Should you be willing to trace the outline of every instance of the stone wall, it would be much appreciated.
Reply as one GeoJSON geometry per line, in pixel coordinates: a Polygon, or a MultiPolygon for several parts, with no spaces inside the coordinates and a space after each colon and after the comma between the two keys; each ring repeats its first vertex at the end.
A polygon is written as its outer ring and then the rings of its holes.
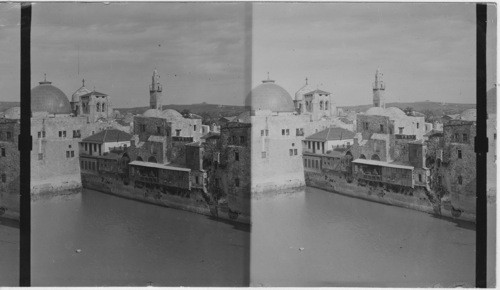
{"type": "Polygon", "coordinates": [[[20,182],[19,178],[20,174],[20,169],[19,165],[20,159],[20,153],[18,147],[18,136],[20,132],[20,120],[0,119],[0,217],[5,217],[15,219],[19,219],[19,206],[20,202],[19,198],[20,190],[20,182]],[[10,138],[7,138],[7,132],[9,133],[10,138]],[[2,151],[5,152],[5,156],[2,156],[2,151]],[[5,177],[5,182],[2,178],[5,177]]]}

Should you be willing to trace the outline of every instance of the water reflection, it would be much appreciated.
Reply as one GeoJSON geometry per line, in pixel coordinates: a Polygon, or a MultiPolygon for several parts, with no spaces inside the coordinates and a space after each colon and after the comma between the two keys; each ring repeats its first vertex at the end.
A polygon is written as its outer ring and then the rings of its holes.
{"type": "Polygon", "coordinates": [[[32,245],[32,284],[36,286],[56,286],[131,285],[146,286],[150,283],[155,286],[244,286],[249,284],[249,228],[215,221],[204,216],[191,213],[133,201],[85,189],[83,193],[38,199],[32,203],[32,240],[38,241],[32,245]]]}
{"type": "Polygon", "coordinates": [[[380,204],[327,192],[319,189],[309,188],[297,194],[257,200],[252,203],[251,272],[251,285],[256,286],[346,286],[431,286],[474,285],[475,240],[475,231],[472,226],[462,227],[449,220],[437,219],[426,213],[380,204]]]}
{"type": "Polygon", "coordinates": [[[19,255],[20,239],[19,223],[8,219],[0,218],[0,286],[19,286],[19,255]]]}

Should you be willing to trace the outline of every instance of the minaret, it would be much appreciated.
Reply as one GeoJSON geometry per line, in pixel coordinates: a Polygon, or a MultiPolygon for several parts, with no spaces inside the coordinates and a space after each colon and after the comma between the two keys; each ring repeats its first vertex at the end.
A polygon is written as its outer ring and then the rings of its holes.
{"type": "Polygon", "coordinates": [[[383,74],[381,73],[379,69],[377,69],[376,72],[375,77],[375,81],[373,84],[373,103],[374,107],[380,107],[385,108],[385,98],[384,93],[385,89],[385,85],[382,79],[383,74]]]}
{"type": "Polygon", "coordinates": [[[155,67],[152,78],[152,82],[150,86],[150,108],[153,109],[157,109],[161,110],[162,108],[162,86],[160,85],[158,72],[157,71],[155,67]]]}

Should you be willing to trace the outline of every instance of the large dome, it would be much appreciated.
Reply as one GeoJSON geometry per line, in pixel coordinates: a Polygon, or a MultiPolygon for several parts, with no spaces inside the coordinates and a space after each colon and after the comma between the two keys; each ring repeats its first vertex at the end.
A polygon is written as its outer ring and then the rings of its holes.
{"type": "Polygon", "coordinates": [[[66,95],[58,88],[52,85],[51,86],[51,82],[45,81],[38,83],[41,84],[31,90],[31,112],[47,112],[50,114],[71,114],[71,108],[70,103],[66,95]]]}
{"type": "Polygon", "coordinates": [[[262,84],[254,88],[247,96],[245,102],[245,106],[250,106],[252,110],[270,110],[274,112],[294,112],[295,110],[292,98],[288,92],[280,86],[275,84],[273,80],[265,80],[262,84]]]}

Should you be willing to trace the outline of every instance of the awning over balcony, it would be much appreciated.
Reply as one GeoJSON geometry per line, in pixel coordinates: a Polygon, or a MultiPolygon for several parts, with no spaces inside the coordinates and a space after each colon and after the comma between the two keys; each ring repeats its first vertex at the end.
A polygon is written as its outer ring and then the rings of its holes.
{"type": "Polygon", "coordinates": [[[377,166],[395,168],[412,170],[415,168],[412,166],[402,165],[398,164],[390,163],[383,161],[372,160],[364,159],[355,159],[352,163],[360,164],[377,166]]]}
{"type": "Polygon", "coordinates": [[[189,168],[178,167],[166,165],[151,162],[137,161],[132,161],[134,162],[130,162],[129,165],[140,166],[154,168],[164,169],[178,171],[190,172],[192,170],[189,168]]]}

